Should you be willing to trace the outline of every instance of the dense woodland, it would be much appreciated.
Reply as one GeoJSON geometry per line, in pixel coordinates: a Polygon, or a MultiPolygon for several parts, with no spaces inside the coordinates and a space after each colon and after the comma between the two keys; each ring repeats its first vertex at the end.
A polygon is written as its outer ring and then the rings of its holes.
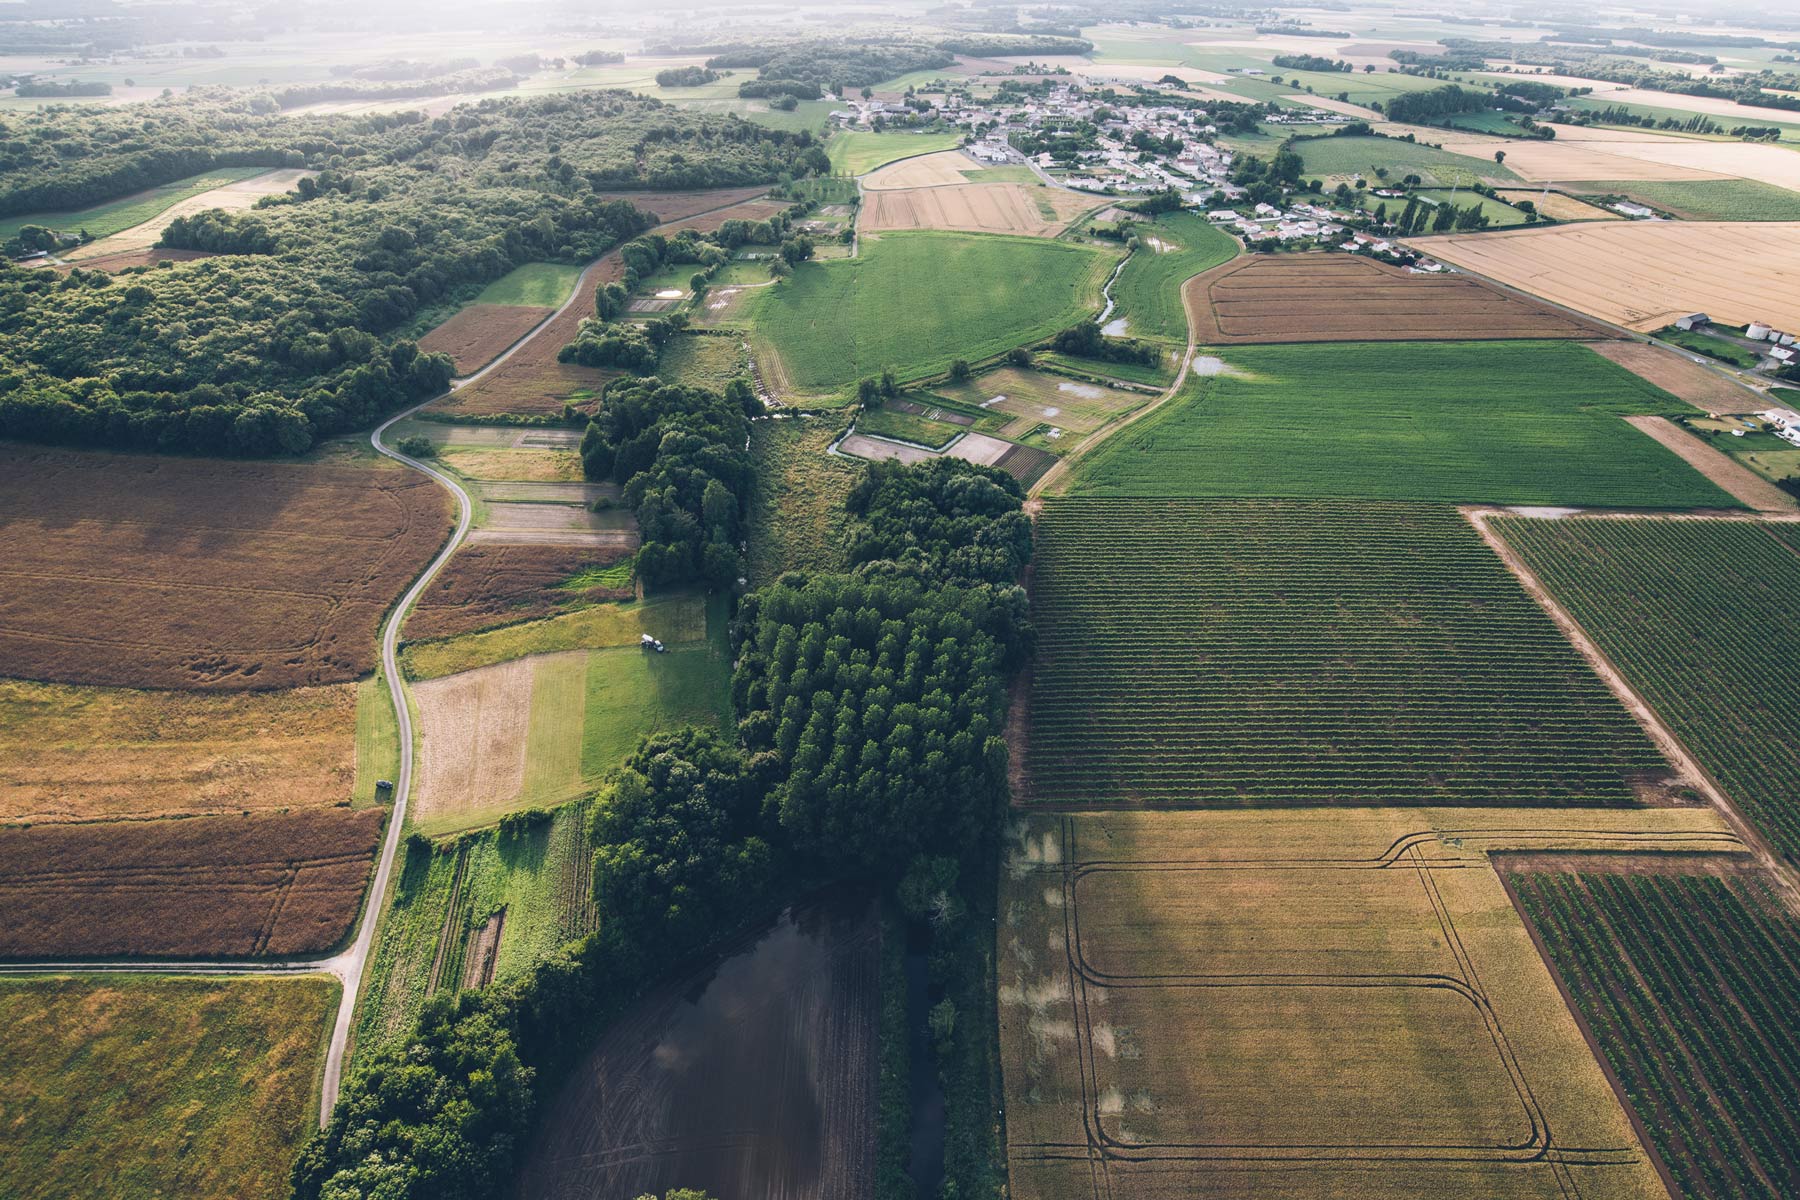
{"type": "Polygon", "coordinates": [[[251,102],[172,102],[108,110],[53,111],[6,121],[9,190],[0,192],[0,211],[89,203],[222,165],[307,166],[321,173],[249,212],[203,214],[173,222],[161,244],[227,256],[121,273],[0,269],[0,435],[64,443],[229,454],[299,453],[317,437],[365,425],[380,413],[443,388],[451,367],[443,356],[421,355],[401,332],[420,308],[454,299],[528,261],[584,262],[650,227],[652,216],[602,191],[743,185],[825,170],[827,163],[811,134],[777,132],[734,118],[687,112],[621,92],[588,92],[526,100],[488,100],[428,121],[418,115],[286,119],[259,115],[251,102]]]}

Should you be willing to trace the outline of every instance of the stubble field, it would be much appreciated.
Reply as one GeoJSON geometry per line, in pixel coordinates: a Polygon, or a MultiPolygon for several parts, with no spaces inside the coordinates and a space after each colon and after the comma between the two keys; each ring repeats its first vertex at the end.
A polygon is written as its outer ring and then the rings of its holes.
{"type": "Polygon", "coordinates": [[[417,472],[373,467],[249,463],[66,451],[0,445],[0,555],[8,564],[0,585],[0,656],[9,675],[52,682],[207,690],[273,689],[353,680],[373,670],[379,618],[435,553],[449,530],[449,500],[440,487],[417,472]]]}
{"type": "Polygon", "coordinates": [[[1096,207],[1097,199],[1045,186],[1014,183],[980,183],[868,192],[857,219],[862,232],[922,229],[936,229],[1051,237],[1062,231],[1072,219],[1096,207]]]}
{"type": "Polygon", "coordinates": [[[449,354],[453,359],[457,376],[465,376],[489,362],[553,312],[551,308],[476,303],[466,307],[419,339],[420,350],[449,354]]]}
{"type": "Polygon", "coordinates": [[[594,602],[622,599],[632,593],[628,571],[605,575],[617,558],[582,546],[473,544],[462,547],[436,577],[409,614],[403,631],[410,640],[447,638],[497,626],[548,617],[594,602]]]}
{"type": "Polygon", "coordinates": [[[1331,813],[1121,813],[1025,817],[1015,827],[1002,880],[999,997],[1012,1194],[1020,1200],[1127,1197],[1308,1197],[1479,1196],[1496,1200],[1544,1200],[1569,1194],[1627,1200],[1663,1194],[1656,1174],[1487,859],[1488,851],[1525,848],[1733,851],[1739,845],[1707,809],[1587,813],[1529,810],[1389,809],[1331,813]]]}

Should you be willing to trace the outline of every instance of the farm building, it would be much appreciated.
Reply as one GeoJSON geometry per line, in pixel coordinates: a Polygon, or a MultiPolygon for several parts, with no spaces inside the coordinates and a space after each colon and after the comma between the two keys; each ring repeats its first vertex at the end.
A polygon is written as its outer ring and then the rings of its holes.
{"type": "Polygon", "coordinates": [[[1676,319],[1675,324],[1677,328],[1685,331],[1699,328],[1704,326],[1711,321],[1706,313],[1693,313],[1676,319]]]}
{"type": "Polygon", "coordinates": [[[1752,322],[1746,326],[1745,335],[1752,340],[1763,340],[1768,338],[1773,331],[1771,327],[1765,323],[1759,322],[1752,322]]]}

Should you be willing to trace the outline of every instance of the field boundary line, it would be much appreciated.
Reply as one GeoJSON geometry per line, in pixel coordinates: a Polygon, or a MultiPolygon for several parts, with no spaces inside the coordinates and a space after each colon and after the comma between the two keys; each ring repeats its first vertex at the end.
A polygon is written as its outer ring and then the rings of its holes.
{"type": "Polygon", "coordinates": [[[1700,792],[1768,872],[1788,909],[1800,916],[1800,885],[1793,871],[1773,851],[1757,829],[1743,817],[1715,779],[1707,772],[1650,704],[1636,690],[1579,623],[1489,522],[1494,516],[1533,519],[1492,507],[1462,506],[1458,509],[1553,621],[1681,775],[1700,792]]]}

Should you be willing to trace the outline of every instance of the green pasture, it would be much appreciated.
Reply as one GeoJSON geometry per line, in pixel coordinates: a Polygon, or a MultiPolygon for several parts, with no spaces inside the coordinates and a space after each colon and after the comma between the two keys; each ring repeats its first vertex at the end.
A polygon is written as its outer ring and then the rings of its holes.
{"type": "Polygon", "coordinates": [[[1522,341],[1469,343],[1358,343],[1235,347],[1226,353],[1226,373],[1191,378],[1178,398],[1120,433],[1077,467],[1070,492],[1104,496],[1295,496],[1512,504],[1680,508],[1741,506],[1662,446],[1621,420],[1631,414],[1681,415],[1691,408],[1576,343],[1522,341]]]}
{"type": "Polygon", "coordinates": [[[1417,173],[1427,185],[1466,186],[1476,181],[1515,182],[1519,176],[1503,165],[1486,159],[1451,153],[1426,144],[1373,136],[1326,137],[1296,143],[1294,148],[1301,156],[1307,176],[1362,176],[1374,183],[1377,169],[1385,167],[1395,183],[1408,174],[1417,173]]]}
{"type": "Polygon", "coordinates": [[[774,345],[795,388],[802,393],[829,394],[891,366],[903,380],[945,371],[956,357],[976,361],[1045,337],[1098,311],[1100,289],[1117,258],[1112,251],[1082,244],[1011,236],[908,231],[863,238],[858,258],[804,264],[785,282],[749,295],[745,310],[758,335],[774,345]]]}
{"type": "Polygon", "coordinates": [[[1126,335],[1187,344],[1188,324],[1180,290],[1186,279],[1234,258],[1239,247],[1233,239],[1193,213],[1179,212],[1160,215],[1153,221],[1135,228],[1141,246],[1129,259],[1111,289],[1116,305],[1113,316],[1126,319],[1126,335]],[[1152,238],[1173,249],[1159,250],[1149,245],[1152,238]]]}
{"type": "Polygon", "coordinates": [[[26,225],[39,225],[66,232],[77,232],[84,229],[96,239],[129,229],[152,219],[180,202],[220,187],[266,173],[267,167],[229,167],[218,168],[85,209],[59,212],[44,212],[0,219],[0,240],[12,239],[26,225]]]}
{"type": "Polygon", "coordinates": [[[751,448],[755,469],[748,522],[748,578],[751,588],[765,587],[787,570],[829,571],[841,566],[848,518],[842,503],[864,470],[858,461],[825,453],[844,426],[841,419],[805,418],[757,421],[751,425],[751,448]]]}
{"type": "Polygon", "coordinates": [[[1740,179],[1684,181],[1614,181],[1571,184],[1567,188],[1591,195],[1617,194],[1685,219],[1709,221],[1800,221],[1800,193],[1765,182],[1740,179]]]}
{"type": "MultiPolygon", "coordinates": [[[[1525,224],[1527,214],[1507,202],[1464,189],[1439,188],[1435,189],[1416,189],[1413,193],[1421,199],[1466,210],[1471,204],[1478,204],[1490,221],[1490,228],[1501,228],[1525,224]]],[[[1389,219],[1397,218],[1405,209],[1408,203],[1405,198],[1383,198],[1370,193],[1361,194],[1358,203],[1361,208],[1372,213],[1385,204],[1389,219]]]]}
{"type": "Polygon", "coordinates": [[[379,671],[358,685],[356,717],[356,766],[352,804],[360,808],[376,801],[376,782],[383,779],[393,781],[397,777],[400,753],[397,720],[385,675],[379,671]]]}
{"type": "Polygon", "coordinates": [[[569,298],[581,273],[581,266],[538,262],[523,264],[486,286],[475,298],[474,303],[496,305],[556,308],[569,298]]]}
{"type": "Polygon", "coordinates": [[[833,174],[860,176],[895,160],[958,147],[963,135],[959,132],[917,133],[847,131],[832,136],[826,145],[833,174]]]}

